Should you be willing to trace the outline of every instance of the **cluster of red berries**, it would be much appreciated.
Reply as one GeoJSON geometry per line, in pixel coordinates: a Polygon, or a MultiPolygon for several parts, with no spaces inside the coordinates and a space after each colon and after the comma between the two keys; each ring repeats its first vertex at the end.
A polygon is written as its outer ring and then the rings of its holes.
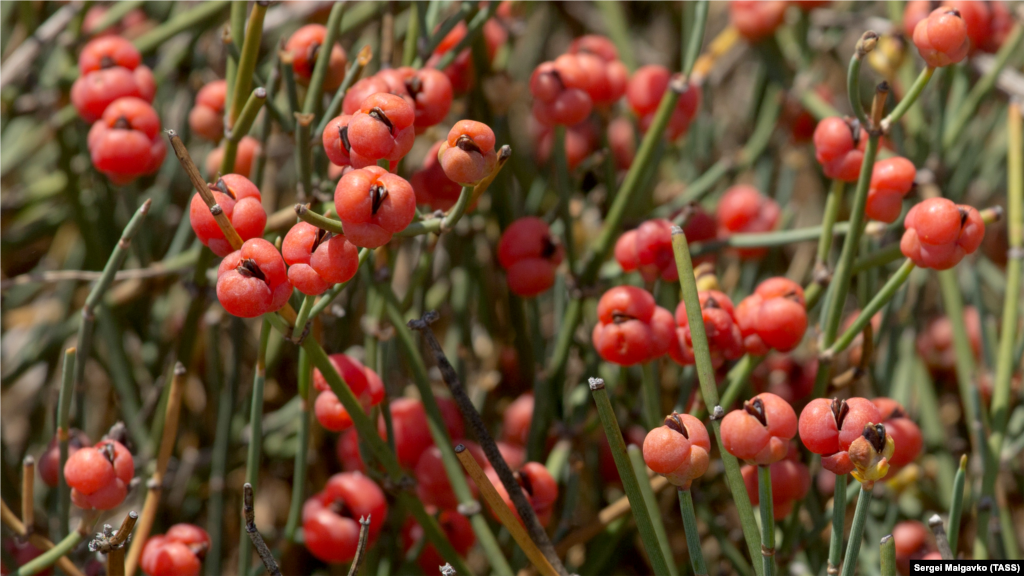
{"type": "MultiPolygon", "coordinates": [[[[784,458],[769,465],[769,471],[771,482],[773,511],[775,518],[783,518],[789,515],[794,504],[805,497],[811,486],[811,477],[808,467],[800,461],[799,451],[794,443],[790,443],[788,451],[784,458]]],[[[759,506],[760,500],[757,472],[757,466],[751,465],[744,465],[741,469],[741,473],[748,496],[753,506],[759,506]]]]}
{"type": "MultiPolygon", "coordinates": [[[[653,219],[642,223],[638,228],[625,232],[616,243],[614,250],[615,258],[625,272],[639,271],[645,282],[652,282],[659,278],[671,282],[678,280],[678,274],[672,244],[672,223],[664,219],[653,219]]],[[[697,241],[688,235],[688,241],[697,241]]]]}
{"type": "MultiPolygon", "coordinates": [[[[779,220],[781,209],[774,200],[765,196],[753,186],[740,184],[733,186],[724,193],[718,204],[717,211],[718,233],[719,237],[725,237],[735,233],[755,233],[768,232],[774,229],[779,220]]],[[[742,248],[734,251],[742,259],[762,258],[767,252],[766,248],[742,248]]]]}
{"type": "Polygon", "coordinates": [[[838,475],[849,474],[854,468],[849,452],[851,444],[862,436],[865,426],[880,423],[882,419],[877,407],[868,399],[855,397],[843,400],[822,398],[812,400],[801,412],[799,423],[800,438],[807,449],[822,456],[821,460],[823,468],[838,475]]]}
{"type": "Polygon", "coordinates": [[[912,162],[899,156],[879,161],[874,164],[865,210],[867,217],[881,222],[892,223],[899,217],[902,209],[902,199],[912,188],[916,174],[916,170],[912,162]]]}
{"type": "Polygon", "coordinates": [[[251,318],[281,309],[287,302],[292,293],[292,286],[289,281],[284,260],[274,245],[261,238],[253,238],[245,241],[241,248],[227,255],[221,262],[218,269],[216,289],[218,299],[225,310],[232,315],[244,318],[251,318]]]}
{"type": "Polygon", "coordinates": [[[93,166],[116,184],[127,184],[140,176],[153,173],[159,168],[166,154],[166,146],[160,135],[160,120],[150,103],[155,95],[155,84],[151,71],[141,63],[141,54],[130,42],[117,36],[102,36],[89,42],[80,53],[78,66],[80,75],[72,87],[71,98],[80,116],[93,125],[89,132],[87,142],[93,166]]]}
{"type": "Polygon", "coordinates": [[[109,510],[121,504],[127,495],[128,486],[134,475],[134,464],[132,456],[126,447],[116,440],[106,439],[91,447],[82,447],[67,459],[63,471],[66,482],[71,489],[71,500],[77,506],[84,509],[109,510]]]}
{"type": "Polygon", "coordinates": [[[666,477],[669,482],[683,490],[689,489],[693,480],[703,475],[709,467],[710,440],[707,430],[699,419],[688,414],[680,414],[675,412],[665,418],[663,425],[652,430],[647,434],[643,442],[643,455],[645,462],[653,471],[666,477]]]}
{"type": "Polygon", "coordinates": [[[913,41],[921,56],[929,67],[943,67],[958,63],[966,57],[971,47],[966,23],[957,8],[941,7],[933,11],[916,25],[913,32],[913,41]]]}
{"type": "Polygon", "coordinates": [[[897,567],[900,574],[907,576],[911,575],[910,566],[910,560],[942,560],[941,555],[934,544],[930,539],[930,530],[922,522],[915,520],[905,520],[896,524],[892,531],[892,536],[894,541],[897,567]]]}
{"type": "Polygon", "coordinates": [[[624,366],[628,366],[654,360],[669,352],[675,339],[674,318],[668,310],[657,306],[653,296],[645,290],[631,286],[619,286],[609,290],[603,294],[597,305],[598,322],[592,332],[593,344],[599,355],[608,362],[624,366]]]}
{"type": "Polygon", "coordinates": [[[584,37],[576,40],[567,53],[561,55],[553,61],[543,62],[534,69],[530,79],[530,91],[534,98],[532,113],[534,118],[545,126],[559,125],[570,126],[583,122],[589,115],[594,106],[606,107],[618,100],[626,91],[628,71],[618,58],[617,50],[607,39],[600,37],[584,37]]]}
{"type": "Polygon", "coordinates": [[[556,271],[564,256],[564,249],[554,238],[547,223],[536,217],[525,217],[517,220],[508,226],[502,235],[497,248],[499,264],[505,269],[509,290],[514,294],[525,297],[533,297],[548,290],[554,285],[556,271]]]}
{"type": "MultiPolygon", "coordinates": [[[[326,40],[327,30],[325,26],[318,24],[308,24],[298,29],[290,36],[285,45],[284,50],[290,57],[292,61],[292,67],[297,81],[303,85],[307,85],[311,77],[321,49],[326,40]]],[[[326,73],[323,83],[323,89],[327,91],[334,91],[339,87],[344,78],[347,62],[347,56],[340,44],[336,43],[331,47],[330,56],[326,73]]]]}
{"type": "Polygon", "coordinates": [[[752,43],[762,40],[771,36],[784,21],[786,9],[791,5],[798,7],[802,10],[806,11],[829,4],[829,0],[731,0],[729,7],[730,20],[732,24],[743,38],[752,43]]]}
{"type": "Polygon", "coordinates": [[[807,316],[803,288],[798,284],[784,277],[774,277],[761,282],[752,294],[743,299],[735,309],[736,322],[742,334],[745,350],[751,354],[764,355],[771,349],[787,352],[795,348],[803,338],[807,327],[807,316]]]}
{"type": "Polygon", "coordinates": [[[904,220],[905,232],[901,240],[900,246],[902,253],[920,267],[943,270],[951,268],[960,262],[965,256],[974,252],[980,245],[984,235],[985,224],[977,210],[969,206],[956,204],[946,198],[930,198],[912,207],[904,220]]]}
{"type": "MultiPolygon", "coordinates": [[[[329,356],[331,362],[345,383],[359,401],[365,411],[383,401],[385,392],[382,380],[374,371],[366,367],[357,360],[344,354],[334,354],[329,356]]],[[[332,390],[321,372],[317,368],[313,374],[313,384],[320,392],[315,401],[314,410],[317,419],[325,429],[336,432],[344,431],[353,425],[351,417],[332,390]]]]}
{"type": "Polygon", "coordinates": [[[307,295],[320,295],[332,285],[350,280],[358,272],[359,258],[357,249],[343,234],[334,234],[305,222],[298,222],[290,229],[283,240],[281,249],[283,258],[288,267],[288,279],[295,288],[307,295]]]}
{"type": "MultiPolygon", "coordinates": [[[[967,36],[971,44],[971,48],[991,53],[997,52],[1004,42],[1013,26],[1013,17],[1005,2],[998,0],[992,0],[985,2],[976,2],[968,0],[948,0],[943,2],[941,8],[957,10],[964,22],[967,36]]],[[[911,0],[905,4],[903,19],[904,33],[909,37],[914,37],[917,25],[935,11],[935,2],[928,0],[911,0]]]]}
{"type": "Polygon", "coordinates": [[[355,115],[364,99],[376,93],[387,93],[401,97],[414,108],[414,124],[417,134],[441,122],[447,115],[450,109],[453,97],[452,84],[445,74],[432,68],[415,69],[410,67],[380,70],[376,75],[359,80],[347,91],[342,104],[343,115],[355,115]]]}
{"type": "Polygon", "coordinates": [[[856,182],[860,172],[867,140],[861,126],[855,121],[835,116],[823,119],[817,124],[813,136],[816,159],[821,165],[826,177],[847,182],[856,182]]]}
{"type": "Polygon", "coordinates": [[[721,436],[723,447],[731,454],[739,459],[762,466],[770,465],[785,458],[789,451],[789,442],[797,433],[797,417],[791,405],[781,398],[771,393],[762,393],[745,402],[742,408],[729,412],[721,422],[721,436]]]}
{"type": "MultiPolygon", "coordinates": [[[[208,185],[215,201],[243,241],[262,237],[266,224],[267,216],[262,204],[262,197],[259,189],[245,176],[238,174],[228,174],[218,178],[215,183],[208,185]]],[[[189,215],[193,230],[201,242],[217,255],[223,257],[228,256],[233,250],[206,203],[198,193],[191,198],[189,215]]]]}
{"type": "MultiPolygon", "coordinates": [[[[703,322],[710,350],[712,365],[716,368],[720,367],[728,360],[735,360],[741,357],[744,352],[742,333],[736,322],[734,306],[730,298],[722,292],[715,290],[698,291],[698,297],[703,322]]],[[[695,361],[691,329],[686,310],[685,302],[680,302],[675,312],[675,343],[669,350],[670,357],[681,365],[694,365],[695,361]]]]}
{"type": "Polygon", "coordinates": [[[360,472],[355,471],[335,474],[329,478],[323,490],[309,498],[303,506],[302,515],[306,547],[316,558],[329,563],[344,563],[353,560],[358,547],[361,518],[369,518],[367,546],[374,545],[387,517],[388,505],[382,490],[375,482],[360,472]]]}
{"type": "Polygon", "coordinates": [[[226,103],[227,85],[226,80],[220,79],[208,83],[197,92],[194,105],[189,114],[189,125],[192,133],[200,137],[213,142],[218,142],[224,134],[224,115],[226,103]]]}
{"type": "Polygon", "coordinates": [[[201,562],[210,546],[210,538],[206,531],[195,525],[182,523],[171,526],[164,535],[151,536],[145,543],[140,560],[141,568],[150,576],[198,576],[202,568],[201,562]]]}

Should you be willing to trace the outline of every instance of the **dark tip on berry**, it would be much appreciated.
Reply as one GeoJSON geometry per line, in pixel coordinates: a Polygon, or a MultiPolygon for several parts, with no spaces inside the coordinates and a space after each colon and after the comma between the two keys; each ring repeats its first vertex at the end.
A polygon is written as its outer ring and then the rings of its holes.
{"type": "Polygon", "coordinates": [[[460,149],[467,152],[475,152],[482,155],[482,151],[473,139],[467,135],[463,134],[457,139],[456,146],[460,149]]]}
{"type": "Polygon", "coordinates": [[[886,443],[886,433],[884,425],[880,424],[866,424],[862,435],[872,446],[875,451],[880,453],[884,450],[886,443]]]}
{"type": "Polygon", "coordinates": [[[969,215],[969,210],[962,207],[958,206],[958,210],[960,214],[960,228],[963,228],[966,222],[969,215]]]}
{"type": "Polygon", "coordinates": [[[541,252],[541,257],[545,259],[549,259],[555,255],[557,251],[557,246],[550,235],[546,235],[541,238],[542,249],[541,252]]]}
{"type": "Polygon", "coordinates": [[[949,10],[945,13],[948,14],[953,15],[959,18],[963,18],[959,10],[954,8],[953,8],[949,10]]]}
{"type": "Polygon", "coordinates": [[[679,433],[688,439],[689,437],[688,433],[677,412],[675,412],[665,418],[664,425],[674,431],[679,433]]]}
{"type": "Polygon", "coordinates": [[[404,82],[404,84],[411,97],[415,99],[418,94],[422,91],[423,87],[423,83],[421,78],[417,75],[412,77],[404,82]]]}
{"type": "Polygon", "coordinates": [[[704,309],[720,309],[721,307],[717,301],[714,297],[710,297],[705,301],[704,309]]]}
{"type": "Polygon", "coordinates": [[[315,62],[318,56],[318,54],[320,47],[320,43],[311,43],[307,49],[307,62],[315,62]]]}
{"type": "Polygon", "coordinates": [[[262,281],[266,282],[266,277],[255,261],[254,259],[249,258],[241,261],[239,265],[236,269],[242,276],[247,277],[257,278],[262,281]]]}
{"type": "Polygon", "coordinates": [[[612,315],[614,325],[615,324],[621,324],[631,320],[635,320],[635,318],[621,312],[614,312],[612,315]]]}
{"type": "Polygon", "coordinates": [[[394,125],[380,107],[373,107],[368,115],[377,120],[385,124],[388,128],[389,131],[393,136],[394,132],[394,125]]]}
{"type": "Polygon", "coordinates": [[[102,447],[101,451],[110,463],[113,464],[115,459],[115,449],[113,443],[107,443],[102,447]]]}
{"type": "Polygon", "coordinates": [[[752,400],[744,403],[744,410],[749,414],[753,415],[762,425],[766,427],[768,426],[764,405],[761,399],[756,397],[752,400]]]}
{"type": "Polygon", "coordinates": [[[376,215],[382,204],[388,195],[388,191],[385,186],[378,184],[373,184],[370,189],[370,193],[372,201],[372,214],[376,215]]]}
{"type": "Polygon", "coordinates": [[[126,117],[122,115],[122,116],[118,117],[113,126],[114,128],[127,130],[131,129],[131,125],[129,121],[126,117]]]}
{"type": "Polygon", "coordinates": [[[836,422],[837,429],[841,429],[850,409],[845,400],[841,400],[837,398],[834,398],[831,404],[831,408],[833,416],[836,422]]]}
{"type": "Polygon", "coordinates": [[[100,65],[102,69],[112,68],[112,67],[116,66],[116,62],[108,55],[103,55],[100,60],[100,65]]]}
{"type": "Polygon", "coordinates": [[[217,190],[233,199],[237,199],[234,193],[230,189],[227,185],[223,178],[224,177],[219,177],[216,182],[214,186],[217,190]]]}
{"type": "Polygon", "coordinates": [[[906,417],[906,414],[901,406],[896,406],[893,410],[889,416],[889,420],[897,418],[902,418],[906,417]]]}
{"type": "Polygon", "coordinates": [[[348,134],[348,126],[344,126],[339,128],[339,138],[343,145],[347,153],[351,153],[351,145],[349,141],[348,134]]]}
{"type": "Polygon", "coordinates": [[[328,241],[331,237],[331,233],[326,230],[318,228],[312,245],[310,251],[311,253],[315,252],[320,245],[324,242],[328,241]]]}

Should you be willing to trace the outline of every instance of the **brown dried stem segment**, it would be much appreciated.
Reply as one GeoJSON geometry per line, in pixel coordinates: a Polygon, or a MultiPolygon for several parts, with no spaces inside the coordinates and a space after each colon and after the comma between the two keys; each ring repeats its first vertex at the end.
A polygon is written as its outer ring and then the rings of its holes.
{"type": "Polygon", "coordinates": [[[196,190],[210,209],[211,213],[233,249],[237,250],[241,248],[243,241],[227,217],[217,203],[205,180],[201,176],[199,170],[190,156],[186,147],[174,130],[167,130],[166,133],[175,154],[196,190]]]}
{"type": "Polygon", "coordinates": [[[481,494],[520,547],[543,576],[558,576],[558,572],[554,568],[543,553],[539,550],[512,511],[505,503],[472,455],[467,451],[464,445],[460,444],[455,447],[456,455],[469,475],[477,485],[481,494]]]}
{"type": "Polygon", "coordinates": [[[568,574],[558,557],[551,542],[511,469],[505,460],[462,384],[455,369],[450,363],[430,327],[440,316],[435,310],[424,314],[420,320],[412,320],[408,322],[408,327],[422,333],[434,357],[444,381],[449,388],[461,412],[473,429],[488,460],[491,464],[509,495],[532,540],[536,544],[550,564],[555,567],[558,574],[564,576],[568,574]]]}
{"type": "Polygon", "coordinates": [[[372,519],[370,515],[359,518],[360,527],[357,550],[347,576],[357,576],[360,566],[365,558],[368,535],[368,530],[372,519]]]}
{"type": "Polygon", "coordinates": [[[111,539],[104,543],[104,546],[107,557],[107,576],[125,576],[125,545],[139,517],[136,512],[130,511],[123,521],[121,526],[111,539]]]}
{"type": "Polygon", "coordinates": [[[34,531],[35,518],[34,511],[34,482],[35,460],[31,455],[27,455],[23,461],[22,490],[22,519],[28,534],[34,531]]]}
{"type": "Polygon", "coordinates": [[[173,450],[177,434],[183,388],[185,384],[186,368],[179,361],[175,366],[165,411],[164,426],[158,452],[156,469],[147,484],[147,493],[143,506],[137,533],[130,546],[125,566],[126,576],[133,576],[137,570],[143,548],[152,529],[159,506],[163,481],[171,454],[173,450]]]}
{"type": "Polygon", "coordinates": [[[255,524],[254,516],[253,491],[251,484],[245,483],[243,486],[243,505],[244,527],[250,538],[269,574],[273,576],[281,576],[282,574],[271,552],[259,532],[255,524]]]}

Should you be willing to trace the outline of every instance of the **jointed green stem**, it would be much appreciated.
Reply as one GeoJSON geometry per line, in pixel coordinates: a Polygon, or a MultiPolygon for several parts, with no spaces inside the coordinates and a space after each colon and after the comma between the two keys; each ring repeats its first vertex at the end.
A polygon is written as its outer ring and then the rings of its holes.
{"type": "Polygon", "coordinates": [[[846,509],[847,505],[846,496],[849,475],[836,475],[833,503],[832,526],[830,538],[828,557],[828,574],[837,574],[842,558],[844,539],[846,509]]]}
{"type": "Polygon", "coordinates": [[[934,73],[935,69],[931,67],[926,67],[920,74],[903,98],[887,117],[883,119],[881,125],[882,129],[887,131],[893,123],[898,122],[917,100],[934,73]]]}
{"type": "MultiPolygon", "coordinates": [[[[246,482],[255,488],[258,481],[260,466],[262,446],[262,428],[264,397],[264,391],[266,376],[266,354],[271,330],[269,322],[265,317],[261,324],[260,338],[253,384],[250,412],[250,433],[246,469],[246,482]]],[[[252,543],[249,535],[243,531],[240,536],[239,561],[239,574],[248,574],[251,561],[251,551],[252,543]]]]}
{"type": "Polygon", "coordinates": [[[765,576],[772,576],[775,572],[775,562],[774,558],[775,550],[775,524],[771,482],[770,466],[759,465],[757,468],[758,474],[759,503],[761,518],[761,530],[762,548],[761,552],[763,569],[765,576]]]}
{"type": "Polygon", "coordinates": [[[865,525],[867,519],[871,496],[871,492],[862,485],[860,491],[849,538],[847,551],[842,564],[842,576],[853,576],[855,572],[856,568],[865,525]]]}
{"type": "Polygon", "coordinates": [[[852,324],[823,354],[831,356],[841,353],[849,346],[871,321],[872,317],[878,312],[890,301],[897,291],[909,277],[910,273],[916,268],[914,262],[908,258],[886,283],[878,293],[865,305],[852,324]]]}
{"type": "Polygon", "coordinates": [[[678,571],[673,560],[672,551],[664,525],[656,497],[648,481],[646,481],[647,475],[647,468],[641,448],[631,445],[627,447],[627,452],[634,471],[643,501],[652,519],[652,525],[659,543],[659,549],[665,556],[665,562],[668,568],[670,576],[678,576],[678,571]]]}
{"type": "MultiPolygon", "coordinates": [[[[238,61],[236,77],[232,94],[232,99],[227,120],[227,127],[232,130],[243,111],[244,107],[248,106],[247,100],[249,93],[262,39],[263,23],[269,2],[258,1],[253,3],[241,48],[241,53],[238,61]]],[[[233,37],[233,41],[237,44],[239,39],[233,37]]]]}
{"type": "Polygon", "coordinates": [[[249,96],[236,122],[224,142],[224,151],[219,172],[226,174],[234,171],[238,144],[249,131],[267,97],[267,91],[263,88],[256,88],[249,96]]]}
{"type": "Polygon", "coordinates": [[[829,256],[831,252],[832,242],[832,236],[831,232],[834,230],[838,215],[843,203],[845,183],[844,180],[834,179],[826,200],[821,228],[821,232],[817,252],[817,263],[824,266],[828,266],[829,256]]]}
{"type": "Polygon", "coordinates": [[[70,500],[70,490],[63,473],[69,454],[70,407],[73,396],[74,372],[74,367],[76,363],[76,349],[72,347],[65,350],[62,372],[62,382],[58,402],[58,421],[56,435],[59,439],[59,451],[60,455],[58,481],[58,507],[60,520],[58,532],[62,537],[69,532],[70,500]]]}
{"type": "Polygon", "coordinates": [[[964,490],[966,479],[967,455],[962,455],[959,467],[954,478],[953,489],[949,511],[948,541],[954,557],[956,555],[963,504],[964,494],[964,490]]]}
{"type": "Polygon", "coordinates": [[[701,545],[692,497],[689,489],[681,490],[678,490],[678,498],[684,526],[684,530],[687,541],[687,546],[695,576],[707,576],[708,572],[702,552],[701,545]]]}
{"type": "Polygon", "coordinates": [[[709,7],[709,2],[706,0],[701,0],[696,3],[694,7],[694,18],[693,27],[690,31],[683,57],[682,73],[684,77],[688,77],[692,71],[702,47],[706,28],[706,24],[709,7]]]}
{"type": "Polygon", "coordinates": [[[298,440],[295,457],[292,484],[292,493],[285,531],[285,538],[290,542],[294,542],[296,533],[301,517],[302,506],[305,500],[306,465],[309,448],[311,389],[312,368],[310,364],[309,356],[305,349],[300,349],[298,361],[298,390],[301,406],[298,440]]]}
{"type": "Polygon", "coordinates": [[[297,313],[296,319],[294,324],[295,328],[292,338],[296,340],[301,337],[310,316],[310,312],[316,299],[316,297],[312,295],[305,295],[301,306],[297,313]]]}
{"type": "MultiPolygon", "coordinates": [[[[54,564],[58,559],[72,551],[83,539],[84,535],[82,529],[69,533],[62,541],[56,543],[54,547],[24,564],[14,572],[12,576],[27,576],[39,573],[54,564]]],[[[84,530],[88,532],[89,528],[84,530]]]]}
{"type": "Polygon", "coordinates": [[[897,572],[895,542],[894,537],[890,534],[882,538],[880,545],[880,552],[881,576],[896,576],[897,572]]]}

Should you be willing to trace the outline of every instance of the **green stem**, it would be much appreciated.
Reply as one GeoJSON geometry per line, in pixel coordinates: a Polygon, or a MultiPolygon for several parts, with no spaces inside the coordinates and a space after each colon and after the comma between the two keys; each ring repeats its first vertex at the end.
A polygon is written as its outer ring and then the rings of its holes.
{"type": "Polygon", "coordinates": [[[214,324],[209,326],[207,337],[208,351],[205,359],[213,389],[219,384],[214,442],[212,450],[209,482],[210,488],[207,530],[210,536],[210,549],[204,567],[207,575],[214,576],[221,574],[221,565],[223,561],[224,535],[225,487],[227,472],[227,463],[231,432],[231,422],[234,411],[235,395],[238,384],[241,359],[242,341],[241,326],[233,326],[232,369],[226,379],[220,378],[221,358],[219,351],[220,342],[218,326],[214,324]]]}
{"type": "Polygon", "coordinates": [[[901,100],[885,119],[883,119],[881,125],[882,129],[887,131],[894,123],[898,122],[917,100],[925,87],[928,83],[935,71],[934,67],[925,67],[913,84],[901,100]]]}
{"type": "Polygon", "coordinates": [[[660,389],[655,367],[656,360],[642,364],[642,381],[645,421],[649,431],[659,426],[664,416],[661,409],[660,389]]]}
{"type": "MultiPolygon", "coordinates": [[[[261,324],[260,339],[253,384],[250,412],[250,436],[247,456],[246,473],[246,482],[253,486],[255,491],[259,476],[262,445],[262,427],[265,383],[266,379],[266,359],[267,347],[271,330],[268,319],[264,318],[261,324]]],[[[252,543],[248,534],[243,531],[240,536],[239,563],[239,574],[248,574],[251,562],[251,553],[252,543]]]]}
{"type": "MultiPolygon", "coordinates": [[[[352,280],[336,284],[325,292],[311,309],[308,317],[315,318],[330,306],[341,292],[352,280]]],[[[361,248],[358,256],[360,268],[372,251],[366,248],[361,248]]]]}
{"type": "MultiPolygon", "coordinates": [[[[338,2],[332,5],[326,26],[326,32],[323,45],[320,46],[316,63],[313,70],[307,90],[302,113],[316,115],[319,111],[321,103],[324,81],[328,72],[331,53],[339,37],[339,31],[347,3],[343,2],[338,2]]],[[[300,145],[308,146],[308,130],[306,142],[300,142],[300,145]]]]}
{"type": "MultiPolygon", "coordinates": [[[[694,16],[693,27],[690,31],[683,59],[682,73],[684,77],[689,77],[700,53],[704,38],[709,4],[708,0],[699,0],[694,7],[694,16]]],[[[635,69],[630,66],[630,70],[635,69]]]]}
{"type": "Polygon", "coordinates": [[[832,518],[832,527],[830,538],[828,557],[828,574],[837,574],[842,558],[844,539],[846,509],[847,505],[846,495],[849,476],[845,475],[836,475],[834,491],[832,518]]]}
{"type": "Polygon", "coordinates": [[[61,557],[66,555],[72,551],[83,539],[83,532],[80,530],[69,533],[64,539],[57,543],[52,548],[21,566],[18,570],[13,573],[13,576],[27,576],[39,573],[57,562],[61,557]]]}
{"type": "Polygon", "coordinates": [[[856,274],[871,268],[881,267],[901,259],[903,256],[899,243],[895,243],[869,253],[857,259],[853,267],[852,273],[856,274]]]}
{"type": "Polygon", "coordinates": [[[819,240],[819,252],[826,237],[830,240],[825,244],[830,245],[833,237],[846,235],[849,230],[849,225],[845,222],[832,225],[825,223],[821,226],[816,226],[771,232],[757,233],[736,233],[720,239],[694,243],[691,247],[691,255],[698,256],[713,253],[723,248],[755,248],[784,246],[790,244],[815,240],[819,240]],[[830,230],[828,234],[824,234],[826,230],[830,230]]]}
{"type": "Polygon", "coordinates": [[[687,545],[693,569],[696,576],[707,576],[708,572],[702,552],[696,517],[691,493],[689,489],[681,489],[677,491],[680,508],[684,526],[684,530],[687,541],[687,545]]]}
{"type": "Polygon", "coordinates": [[[909,277],[911,273],[916,267],[913,261],[908,258],[886,283],[876,295],[865,305],[849,328],[826,350],[821,354],[833,356],[846,350],[871,321],[872,317],[886,305],[909,277]]]}
{"type": "MultiPolygon", "coordinates": [[[[693,348],[702,397],[706,406],[713,408],[712,428],[725,468],[727,482],[735,502],[746,542],[752,559],[756,559],[761,552],[762,542],[753,513],[753,509],[744,484],[737,459],[723,448],[720,430],[720,420],[724,415],[724,411],[719,404],[719,400],[706,332],[703,322],[691,323],[691,332],[693,348]]],[[[698,318],[702,317],[692,262],[685,235],[681,228],[675,227],[672,233],[672,241],[687,317],[698,318]]],[[[766,576],[760,563],[752,562],[757,576],[766,576]]]]}
{"type": "Polygon", "coordinates": [[[871,492],[862,485],[860,491],[848,542],[848,548],[842,564],[842,576],[854,576],[858,560],[861,543],[863,539],[863,533],[867,518],[870,505],[871,492]]]}
{"type": "Polygon", "coordinates": [[[293,340],[299,338],[303,332],[310,316],[310,312],[317,297],[313,295],[305,295],[301,306],[298,312],[294,323],[295,331],[292,336],[293,340]]]}
{"type": "Polygon", "coordinates": [[[288,517],[285,530],[285,537],[287,541],[294,543],[297,529],[301,519],[302,506],[305,500],[305,490],[307,467],[307,455],[309,450],[311,385],[312,371],[308,354],[305,349],[300,348],[298,362],[298,392],[300,399],[301,411],[298,441],[295,456],[291,498],[288,517]]]}
{"type": "MultiPolygon", "coordinates": [[[[860,81],[860,73],[862,61],[865,54],[864,47],[865,42],[869,34],[875,34],[869,31],[859,40],[855,52],[849,63],[847,73],[847,90],[849,102],[859,122],[862,127],[869,127],[868,119],[864,110],[861,98],[860,81]]],[[[875,35],[872,45],[874,41],[877,41],[877,35],[875,35]]]]}
{"type": "MultiPolygon", "coordinates": [[[[260,45],[262,40],[263,24],[269,2],[258,1],[253,3],[245,33],[237,68],[230,111],[228,116],[227,127],[233,131],[237,120],[249,104],[247,100],[252,84],[252,79],[258,57],[260,45]]],[[[233,41],[237,44],[239,39],[233,37],[233,41]]]]}
{"type": "Polygon", "coordinates": [[[161,46],[167,40],[181,32],[192,29],[198,29],[205,23],[211,23],[219,20],[215,17],[232,2],[225,0],[218,0],[204,3],[197,3],[194,8],[178,15],[134,40],[135,47],[142,53],[147,53],[161,46]]]}
{"type": "Polygon", "coordinates": [[[58,472],[58,507],[60,520],[58,534],[63,536],[69,533],[70,501],[70,490],[63,473],[69,454],[70,409],[73,396],[74,372],[74,367],[76,363],[76,348],[69,348],[65,351],[62,372],[62,382],[58,402],[58,422],[56,435],[59,439],[60,462],[58,472]]]}
{"type": "MultiPolygon", "coordinates": [[[[718,403],[724,407],[732,406],[740,396],[746,385],[752,372],[760,364],[764,357],[756,355],[746,354],[729,370],[726,379],[726,383],[720,399],[718,403]]],[[[697,415],[702,418],[705,416],[708,408],[705,405],[702,409],[697,411],[697,415]]]]}
{"type": "Polygon", "coordinates": [[[640,488],[638,479],[631,464],[622,435],[603,381],[599,378],[590,378],[590,387],[597,406],[598,413],[629,502],[642,541],[654,574],[671,574],[666,560],[666,551],[662,550],[654,524],[640,488]]]}
{"type": "Polygon", "coordinates": [[[313,211],[303,204],[296,204],[295,211],[298,218],[319,228],[334,234],[344,235],[344,230],[341,221],[326,217],[313,211]]]}
{"type": "Polygon", "coordinates": [[[774,574],[775,530],[774,508],[772,497],[770,466],[761,465],[757,466],[758,474],[759,505],[761,517],[762,563],[764,574],[770,576],[774,574]]]}
{"type": "Polygon", "coordinates": [[[237,120],[225,139],[224,146],[224,152],[220,167],[220,173],[225,174],[234,172],[235,167],[238,144],[251,128],[261,107],[266,100],[267,94],[265,88],[256,88],[249,96],[242,111],[237,120]]]}
{"type": "Polygon", "coordinates": [[[895,541],[892,535],[890,534],[881,539],[880,548],[880,558],[881,576],[897,576],[897,571],[895,541]]]}
{"type": "MultiPolygon", "coordinates": [[[[341,108],[344,97],[348,90],[360,77],[364,69],[369,58],[364,56],[364,52],[360,52],[355,61],[350,65],[342,82],[336,91],[322,117],[313,135],[313,140],[320,140],[327,125],[337,114],[341,108]]],[[[363,49],[369,54],[368,47],[363,49]]]]}
{"type": "Polygon", "coordinates": [[[967,455],[962,455],[959,467],[954,478],[953,489],[949,511],[949,518],[948,541],[954,557],[956,556],[964,496],[964,490],[966,479],[967,455]]]}
{"type": "Polygon", "coordinates": [[[832,235],[843,201],[845,182],[842,180],[834,179],[826,200],[821,228],[822,233],[820,234],[817,252],[817,264],[827,267],[832,246],[832,235]]]}
{"type": "Polygon", "coordinates": [[[301,188],[298,195],[300,201],[304,201],[313,195],[314,189],[312,183],[312,156],[310,131],[314,115],[307,113],[295,113],[296,124],[295,135],[296,140],[295,153],[296,164],[301,188]]]}
{"type": "Polygon", "coordinates": [[[647,480],[647,467],[643,457],[642,450],[636,446],[631,445],[626,448],[632,465],[644,503],[651,517],[654,530],[659,543],[659,548],[665,555],[665,562],[668,568],[670,576],[678,576],[678,571],[673,560],[672,551],[663,522],[657,500],[649,482],[640,480],[647,480]]]}
{"type": "Polygon", "coordinates": [[[439,70],[443,70],[449,66],[462,51],[471,46],[475,39],[481,32],[486,21],[492,17],[495,13],[499,4],[497,3],[489,3],[484,9],[479,11],[471,18],[467,24],[467,33],[453,48],[444,53],[438,62],[434,67],[439,70]]]}
{"type": "Polygon", "coordinates": [[[995,57],[994,64],[973,86],[968,94],[956,111],[954,118],[945,132],[942,141],[943,148],[948,149],[958,142],[963,131],[971,119],[976,117],[976,110],[984,98],[993,88],[997,79],[1007,64],[1011,56],[1018,53],[1018,48],[1024,35],[1024,25],[1018,22],[1004,41],[995,57]]]}

